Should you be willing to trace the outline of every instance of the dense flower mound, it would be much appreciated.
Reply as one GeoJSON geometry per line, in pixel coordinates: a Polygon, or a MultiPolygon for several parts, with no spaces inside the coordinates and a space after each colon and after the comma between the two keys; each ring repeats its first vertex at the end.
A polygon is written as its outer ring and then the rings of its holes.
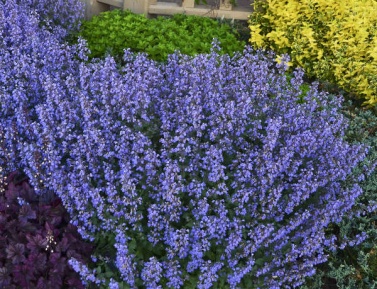
{"type": "MultiPolygon", "coordinates": [[[[176,54],[171,56],[166,65],[157,64],[143,55],[124,54],[125,66],[120,69],[111,57],[89,65],[81,64],[79,75],[66,77],[64,84],[57,85],[52,78],[43,82],[47,101],[36,106],[37,119],[34,132],[43,143],[40,149],[46,160],[46,171],[54,175],[44,180],[59,194],[82,235],[97,242],[106,237],[113,246],[108,262],[114,262],[120,273],[113,275],[112,286],[120,280],[132,288],[208,288],[212,286],[234,288],[299,286],[305,277],[314,273],[314,265],[326,261],[324,247],[335,248],[335,237],[324,234],[329,222],[338,222],[351,208],[361,189],[348,178],[353,168],[365,157],[365,150],[342,140],[347,123],[339,111],[341,100],[318,91],[315,85],[310,88],[302,104],[296,103],[301,95],[302,71],[297,71],[289,83],[285,76],[286,62],[274,63],[275,56],[247,48],[243,54],[234,57],[220,56],[216,44],[211,54],[190,58],[176,54]]],[[[91,281],[96,280],[88,269],[72,259],[72,265],[91,281]]]]}
{"type": "MultiPolygon", "coordinates": [[[[69,75],[77,74],[78,68],[74,48],[62,43],[62,30],[50,25],[53,31],[46,26],[41,25],[42,18],[37,9],[31,9],[31,1],[19,4],[15,1],[10,0],[6,2],[0,1],[0,167],[5,172],[10,172],[20,167],[31,177],[32,185],[38,187],[42,178],[39,167],[44,165],[39,153],[29,145],[37,142],[38,146],[44,141],[37,138],[33,132],[33,123],[36,118],[35,111],[36,104],[43,103],[46,96],[44,84],[47,79],[53,81],[56,85],[69,75]]],[[[44,8],[43,3],[47,5],[45,1],[39,1],[38,7],[44,8]]]]}
{"type": "MultiPolygon", "coordinates": [[[[54,31],[54,35],[63,38],[67,36],[70,33],[77,31],[84,16],[84,2],[79,0],[12,0],[11,3],[16,3],[21,6],[24,11],[34,12],[38,17],[41,24],[49,29],[54,31]]],[[[9,2],[8,0],[4,2],[9,2]]]]}
{"type": "Polygon", "coordinates": [[[125,52],[124,67],[120,68],[111,57],[91,63],[80,61],[80,55],[87,55],[82,42],[76,48],[62,44],[60,34],[42,25],[37,11],[31,12],[13,1],[1,1],[0,6],[0,128],[0,166],[2,173],[20,168],[26,173],[37,193],[41,194],[51,189],[58,194],[82,236],[95,242],[97,250],[93,260],[97,266],[88,268],[75,257],[69,261],[87,282],[95,282],[107,288],[127,287],[136,288],[275,288],[300,285],[306,276],[314,274],[313,266],[326,261],[325,248],[335,249],[336,239],[325,230],[330,222],[337,222],[349,211],[362,190],[356,185],[357,175],[351,175],[352,170],[366,156],[362,146],[349,144],[343,139],[347,122],[339,111],[341,100],[320,92],[314,84],[303,98],[301,88],[303,74],[299,69],[289,82],[285,74],[287,59],[276,66],[276,56],[249,48],[232,58],[221,54],[216,44],[210,55],[201,55],[191,58],[176,54],[169,57],[166,64],[158,64],[141,55],[125,52]]]}

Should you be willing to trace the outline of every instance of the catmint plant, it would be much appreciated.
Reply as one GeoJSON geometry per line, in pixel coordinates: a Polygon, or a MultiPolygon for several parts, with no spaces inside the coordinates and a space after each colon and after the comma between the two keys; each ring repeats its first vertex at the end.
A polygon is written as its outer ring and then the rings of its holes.
{"type": "MultiPolygon", "coordinates": [[[[48,160],[47,140],[40,139],[34,133],[34,128],[37,124],[36,121],[35,106],[44,102],[46,95],[46,80],[54,80],[54,85],[58,85],[69,75],[77,75],[78,68],[75,59],[80,58],[74,54],[76,50],[72,47],[64,44],[59,36],[40,24],[41,17],[36,10],[29,7],[26,2],[21,4],[13,0],[0,3],[0,123],[0,174],[8,173],[16,169],[23,169],[30,178],[31,184],[35,187],[37,192],[44,192],[44,180],[49,175],[42,172],[48,160]]],[[[35,6],[42,7],[43,2],[35,6]]]]}
{"type": "Polygon", "coordinates": [[[17,0],[15,1],[18,5],[22,6],[25,11],[29,11],[38,15],[40,25],[52,31],[56,37],[63,39],[71,33],[77,32],[84,17],[84,2],[79,0],[17,0]]]}
{"type": "Polygon", "coordinates": [[[315,273],[315,266],[328,260],[325,249],[336,250],[337,238],[326,229],[329,224],[339,222],[345,214],[350,214],[356,198],[362,193],[353,170],[365,157],[366,149],[360,145],[347,143],[344,138],[347,121],[339,111],[342,100],[319,91],[316,83],[302,96],[303,71],[297,70],[289,81],[286,76],[288,59],[283,57],[276,63],[274,54],[246,47],[244,52],[235,56],[221,55],[219,46],[215,42],[211,53],[190,57],[178,54],[170,55],[164,64],[154,62],[145,55],[125,51],[123,66],[119,67],[112,57],[88,62],[83,40],[76,46],[69,46],[52,30],[41,25],[37,10],[31,12],[14,1],[0,2],[0,24],[2,36],[0,44],[0,167],[5,173],[17,168],[24,171],[39,195],[51,190],[59,196],[81,235],[95,244],[96,250],[92,257],[93,264],[84,264],[73,256],[69,262],[87,283],[109,288],[279,288],[300,286],[305,278],[315,273]]]}
{"type": "Polygon", "coordinates": [[[336,236],[327,233],[326,227],[341,220],[342,216],[350,211],[355,199],[363,192],[351,174],[353,169],[365,156],[365,147],[346,143],[343,136],[348,123],[339,111],[342,100],[319,91],[314,83],[303,98],[301,89],[303,71],[297,70],[289,82],[285,75],[287,59],[276,65],[274,54],[248,49],[234,57],[220,56],[215,43],[211,53],[190,57],[177,54],[171,55],[166,64],[157,64],[142,54],[135,55],[126,50],[124,58],[125,65],[120,69],[112,58],[80,65],[79,76],[66,78],[64,85],[55,85],[53,78],[45,81],[47,100],[36,107],[39,138],[48,140],[52,177],[47,181],[61,197],[82,235],[98,244],[105,237],[110,239],[114,249],[96,253],[98,258],[109,258],[98,263],[118,270],[112,276],[112,286],[118,282],[133,288],[278,288],[285,286],[299,287],[306,277],[315,274],[315,266],[328,260],[324,248],[336,248],[336,236]]]}

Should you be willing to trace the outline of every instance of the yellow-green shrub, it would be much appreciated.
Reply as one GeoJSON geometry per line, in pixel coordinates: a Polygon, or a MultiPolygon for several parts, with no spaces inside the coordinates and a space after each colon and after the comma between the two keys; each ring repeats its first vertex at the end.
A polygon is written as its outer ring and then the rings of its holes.
{"type": "Polygon", "coordinates": [[[309,76],[332,82],[347,91],[365,100],[364,104],[377,105],[377,0],[290,0],[254,0],[254,13],[250,16],[251,44],[260,48],[272,49],[278,53],[290,53],[293,64],[303,67],[309,76]]]}

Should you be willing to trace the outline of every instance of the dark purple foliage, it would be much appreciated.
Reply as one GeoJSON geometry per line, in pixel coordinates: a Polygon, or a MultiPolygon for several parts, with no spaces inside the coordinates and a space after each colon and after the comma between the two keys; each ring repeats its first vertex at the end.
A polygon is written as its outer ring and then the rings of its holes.
{"type": "Polygon", "coordinates": [[[40,204],[35,193],[26,180],[16,183],[18,172],[14,172],[1,184],[0,193],[0,202],[2,206],[0,210],[1,221],[0,234],[0,288],[84,288],[79,275],[68,265],[68,259],[72,257],[87,263],[92,251],[92,246],[82,241],[75,227],[69,223],[69,217],[58,198],[49,204],[40,204]]]}

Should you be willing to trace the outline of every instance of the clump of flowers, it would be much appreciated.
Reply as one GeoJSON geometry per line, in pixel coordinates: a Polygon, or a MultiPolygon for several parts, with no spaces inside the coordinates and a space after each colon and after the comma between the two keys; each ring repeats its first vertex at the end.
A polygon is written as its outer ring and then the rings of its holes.
{"type": "Polygon", "coordinates": [[[83,20],[84,16],[85,5],[83,1],[77,0],[13,0],[10,2],[14,2],[22,7],[26,12],[33,13],[38,16],[40,25],[53,31],[55,37],[63,39],[71,33],[77,32],[81,25],[81,21],[83,20]]]}
{"type": "Polygon", "coordinates": [[[31,144],[38,143],[38,147],[43,147],[45,141],[34,134],[35,106],[44,102],[46,96],[44,83],[49,79],[58,85],[69,75],[77,75],[78,67],[74,48],[62,43],[62,31],[57,28],[50,31],[45,25],[41,25],[42,16],[38,12],[48,1],[29,1],[25,2],[13,0],[0,1],[0,166],[3,170],[0,174],[7,173],[21,168],[30,177],[30,182],[39,194],[44,186],[43,179],[47,177],[41,171],[48,158],[42,158],[40,153],[31,144]]]}
{"type": "Polygon", "coordinates": [[[359,145],[350,145],[343,139],[347,121],[339,111],[341,99],[319,91],[315,83],[303,97],[301,89],[303,71],[297,70],[289,82],[285,75],[288,60],[283,57],[279,65],[274,60],[276,56],[247,48],[243,54],[232,57],[219,55],[216,44],[211,53],[192,58],[176,54],[169,57],[166,65],[156,64],[144,55],[124,54],[125,67],[119,69],[113,58],[81,66],[79,76],[68,78],[65,86],[57,86],[52,82],[46,83],[47,101],[36,107],[39,126],[39,138],[49,140],[48,149],[55,176],[47,181],[61,197],[82,235],[99,245],[104,237],[112,247],[103,254],[97,250],[98,266],[116,267],[118,272],[112,275],[112,286],[117,282],[135,288],[142,286],[149,288],[208,288],[215,286],[234,288],[297,286],[316,271],[314,266],[327,260],[324,248],[336,248],[335,235],[326,234],[325,228],[349,212],[355,200],[362,192],[350,172],[365,156],[365,150],[359,145]]]}
{"type": "Polygon", "coordinates": [[[327,261],[325,248],[336,250],[336,236],[326,230],[329,224],[339,222],[343,215],[350,213],[355,200],[363,191],[356,183],[360,176],[350,173],[365,156],[365,149],[360,145],[347,143],[344,138],[347,121],[340,112],[341,99],[319,91],[315,83],[305,93],[301,90],[303,71],[297,70],[289,81],[286,76],[288,59],[280,57],[280,63],[276,64],[276,55],[246,48],[244,52],[231,57],[221,54],[216,43],[210,53],[191,57],[174,54],[163,64],[158,64],[142,54],[136,55],[126,50],[122,68],[111,57],[91,62],[79,61],[80,55],[87,55],[82,41],[75,47],[67,46],[40,24],[38,17],[25,11],[12,0],[0,3],[0,25],[3,36],[0,40],[0,165],[5,173],[17,168],[23,169],[38,194],[51,190],[59,196],[81,235],[95,243],[94,265],[87,265],[75,255],[68,261],[85,282],[112,288],[123,287],[138,288],[278,288],[284,286],[299,287],[306,277],[315,274],[315,265],[327,261]]]}
{"type": "Polygon", "coordinates": [[[84,242],[74,226],[69,223],[69,216],[58,197],[48,203],[41,203],[38,197],[24,175],[16,171],[10,174],[6,179],[2,180],[0,190],[0,287],[9,289],[16,288],[84,288],[79,275],[68,264],[69,258],[75,258],[85,263],[89,261],[92,246],[84,242]]]}

